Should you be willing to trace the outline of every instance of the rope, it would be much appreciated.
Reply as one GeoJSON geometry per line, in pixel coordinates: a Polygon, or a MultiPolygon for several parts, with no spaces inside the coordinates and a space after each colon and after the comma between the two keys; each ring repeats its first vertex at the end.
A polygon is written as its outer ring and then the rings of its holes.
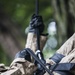
{"type": "MultiPolygon", "coordinates": [[[[36,28],[37,41],[37,50],[40,50],[40,37],[39,28],[36,28]]],[[[36,0],[36,6],[35,11],[36,9],[35,13],[37,17],[39,14],[39,0],[36,0]]]]}
{"type": "Polygon", "coordinates": [[[37,16],[39,13],[39,0],[36,0],[36,6],[35,10],[37,11],[35,11],[37,16]]]}

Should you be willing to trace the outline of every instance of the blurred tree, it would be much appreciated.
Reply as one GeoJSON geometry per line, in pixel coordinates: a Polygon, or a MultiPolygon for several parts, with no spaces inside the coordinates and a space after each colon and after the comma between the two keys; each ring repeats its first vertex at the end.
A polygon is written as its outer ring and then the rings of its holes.
{"type": "Polygon", "coordinates": [[[65,41],[67,39],[74,33],[75,29],[75,0],[52,0],[52,4],[54,11],[54,16],[57,22],[58,38],[59,43],[60,47],[65,41]]]}
{"type": "Polygon", "coordinates": [[[17,52],[21,49],[23,49],[21,48],[25,46],[22,44],[24,44],[23,40],[24,42],[24,37],[21,31],[9,17],[3,13],[0,13],[0,43],[4,51],[12,58],[14,57],[16,52],[17,52]]]}

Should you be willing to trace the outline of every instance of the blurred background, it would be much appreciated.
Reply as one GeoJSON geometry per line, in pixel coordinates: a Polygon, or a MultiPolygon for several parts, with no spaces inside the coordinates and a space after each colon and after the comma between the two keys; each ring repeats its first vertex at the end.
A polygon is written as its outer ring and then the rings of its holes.
{"type": "MultiPolygon", "coordinates": [[[[0,63],[4,63],[5,65],[9,65],[14,58],[15,54],[19,51],[23,49],[25,45],[28,31],[28,28],[31,17],[35,12],[35,0],[0,0],[0,63]]],[[[48,37],[48,39],[45,46],[43,51],[45,58],[49,58],[50,56],[54,54],[54,53],[72,34],[73,36],[73,34],[75,30],[75,0],[40,0],[39,4],[40,8],[39,10],[39,14],[42,15],[44,21],[45,27],[45,31],[43,31],[49,34],[48,37]]]]}

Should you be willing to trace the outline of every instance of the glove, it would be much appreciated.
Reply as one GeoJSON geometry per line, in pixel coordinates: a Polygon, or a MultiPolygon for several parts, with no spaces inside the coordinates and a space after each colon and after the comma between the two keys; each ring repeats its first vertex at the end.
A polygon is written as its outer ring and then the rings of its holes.
{"type": "MultiPolygon", "coordinates": [[[[34,72],[34,70],[35,72],[37,68],[34,63],[31,62],[30,54],[26,51],[26,49],[25,49],[21,51],[20,51],[16,54],[15,58],[11,64],[10,67],[11,70],[9,71],[11,72],[12,69],[14,71],[12,73],[14,72],[16,75],[17,73],[18,72],[19,75],[32,75],[34,72]],[[18,71],[19,71],[23,74],[20,74],[18,71]],[[15,70],[16,69],[18,70],[15,70]]],[[[11,74],[13,75],[15,74],[13,74],[11,74]]]]}
{"type": "Polygon", "coordinates": [[[44,28],[43,19],[42,21],[42,16],[36,16],[35,14],[33,15],[32,16],[29,27],[30,27],[29,32],[33,32],[36,33],[36,28],[38,28],[41,35],[42,31],[43,33],[44,28]]]}
{"type": "Polygon", "coordinates": [[[25,49],[21,51],[16,54],[15,59],[18,58],[26,58],[24,59],[30,62],[31,62],[31,60],[30,55],[25,49]]]}

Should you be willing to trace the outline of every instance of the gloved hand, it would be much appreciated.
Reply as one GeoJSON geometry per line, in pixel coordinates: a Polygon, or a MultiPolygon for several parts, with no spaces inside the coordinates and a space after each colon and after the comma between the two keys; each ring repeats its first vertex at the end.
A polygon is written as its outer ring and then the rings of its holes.
{"type": "Polygon", "coordinates": [[[29,24],[30,27],[29,32],[33,32],[36,33],[36,28],[38,28],[41,35],[42,31],[43,33],[44,27],[42,16],[36,16],[34,13],[34,16],[33,14],[30,22],[30,26],[29,24]]]}
{"type": "Polygon", "coordinates": [[[31,62],[30,54],[24,49],[25,50],[20,51],[16,54],[15,59],[18,58],[23,58],[28,61],[31,62]]]}
{"type": "MultiPolygon", "coordinates": [[[[26,49],[25,49],[21,51],[20,51],[16,54],[15,58],[11,64],[10,67],[10,71],[11,69],[15,71],[12,72],[17,73],[18,72],[19,74],[19,70],[22,74],[19,75],[31,75],[35,72],[33,71],[36,71],[37,68],[34,63],[31,62],[30,54],[26,51],[26,49]],[[18,70],[15,70],[16,69],[18,70]]],[[[14,75],[13,73],[12,75],[14,75]]]]}

